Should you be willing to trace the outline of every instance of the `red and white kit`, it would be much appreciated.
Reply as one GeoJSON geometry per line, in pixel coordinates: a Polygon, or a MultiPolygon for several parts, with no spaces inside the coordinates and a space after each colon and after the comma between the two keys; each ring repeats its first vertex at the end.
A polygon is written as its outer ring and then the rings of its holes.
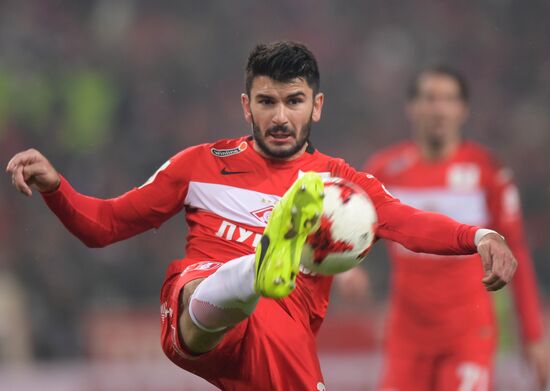
{"type": "MultiPolygon", "coordinates": [[[[382,389],[395,390],[487,390],[491,382],[491,364],[497,338],[492,299],[480,282],[483,276],[483,269],[478,255],[450,257],[414,253],[397,243],[389,243],[389,249],[393,267],[390,311],[386,334],[386,366],[382,389]],[[421,379],[428,379],[432,385],[422,383],[421,379]]],[[[423,210],[440,212],[463,223],[493,228],[505,237],[520,264],[511,285],[519,315],[523,338],[527,341],[538,341],[542,335],[542,327],[532,263],[525,243],[518,191],[508,170],[502,168],[486,149],[471,142],[463,142],[450,158],[440,161],[428,162],[421,156],[419,148],[412,142],[405,142],[376,154],[364,167],[383,182],[395,197],[402,202],[423,210]]]]}
{"type": "Polygon", "coordinates": [[[277,161],[264,158],[254,150],[251,136],[188,148],[171,158],[142,186],[114,199],[102,200],[77,193],[64,178],[58,190],[44,195],[46,202],[69,230],[88,245],[100,247],[132,236],[161,224],[184,208],[189,229],[185,259],[176,261],[169,266],[161,294],[162,345],[169,358],[179,366],[198,375],[224,390],[323,390],[324,386],[316,351],[315,336],[325,315],[332,278],[312,274],[305,270],[300,273],[295,291],[287,298],[276,300],[261,298],[253,314],[227,332],[222,341],[212,352],[193,357],[182,344],[177,332],[178,300],[182,287],[189,281],[210,275],[223,263],[254,252],[273,206],[303,171],[315,171],[326,177],[335,176],[344,178],[359,185],[368,193],[376,207],[379,220],[378,237],[396,241],[413,250],[445,254],[470,254],[476,251],[474,240],[477,227],[458,223],[442,215],[423,212],[402,204],[388,193],[372,175],[357,172],[341,160],[324,155],[311,147],[297,159],[290,161],[277,161]]]}

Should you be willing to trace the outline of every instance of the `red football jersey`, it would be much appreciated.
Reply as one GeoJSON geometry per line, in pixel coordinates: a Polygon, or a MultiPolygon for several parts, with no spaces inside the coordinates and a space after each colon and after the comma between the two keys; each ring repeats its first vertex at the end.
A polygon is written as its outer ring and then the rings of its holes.
{"type": "MultiPolygon", "coordinates": [[[[359,185],[368,193],[376,208],[379,222],[376,236],[396,241],[413,250],[444,254],[471,254],[475,252],[474,236],[478,227],[458,223],[443,215],[423,212],[403,204],[390,195],[373,175],[357,172],[342,160],[325,155],[311,147],[301,156],[291,161],[268,160],[254,150],[252,137],[243,137],[188,148],[171,158],[143,185],[119,197],[106,200],[85,196],[75,191],[63,177],[59,189],[43,196],[49,206],[71,232],[89,246],[100,247],[132,236],[161,224],[184,208],[189,229],[186,250],[186,261],[172,263],[168,274],[180,272],[191,263],[208,260],[224,262],[254,252],[273,206],[303,171],[314,171],[325,177],[342,177],[359,185]]],[[[331,278],[314,275],[305,269],[299,274],[296,291],[283,301],[292,310],[301,311],[307,315],[312,330],[316,332],[325,313],[328,302],[331,278]]]]}
{"type": "MultiPolygon", "coordinates": [[[[417,145],[412,142],[406,142],[389,148],[375,155],[365,166],[365,171],[373,174],[383,182],[392,194],[402,202],[423,210],[443,213],[463,223],[493,228],[506,238],[519,263],[512,285],[524,337],[527,341],[541,339],[542,327],[532,263],[525,243],[518,191],[511,178],[509,171],[501,167],[486,149],[471,142],[463,142],[450,158],[437,161],[428,161],[423,158],[417,145]]],[[[411,252],[397,243],[390,243],[389,250],[393,265],[391,302],[387,338],[390,349],[412,345],[436,349],[458,342],[473,332],[486,337],[488,346],[494,344],[495,336],[494,317],[491,298],[480,283],[484,273],[478,255],[446,257],[411,252]]]]}

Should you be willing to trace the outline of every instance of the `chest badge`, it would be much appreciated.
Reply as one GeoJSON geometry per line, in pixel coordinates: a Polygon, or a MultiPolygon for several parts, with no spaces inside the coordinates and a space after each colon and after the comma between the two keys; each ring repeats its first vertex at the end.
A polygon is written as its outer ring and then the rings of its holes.
{"type": "Polygon", "coordinates": [[[265,224],[267,224],[267,222],[271,214],[274,207],[274,205],[271,205],[266,207],[250,212],[253,216],[261,222],[265,224]]]}
{"type": "Polygon", "coordinates": [[[480,180],[481,175],[479,167],[475,164],[469,163],[462,163],[460,164],[455,164],[449,167],[447,174],[447,183],[450,188],[457,190],[471,190],[476,188],[479,186],[480,180]]]}

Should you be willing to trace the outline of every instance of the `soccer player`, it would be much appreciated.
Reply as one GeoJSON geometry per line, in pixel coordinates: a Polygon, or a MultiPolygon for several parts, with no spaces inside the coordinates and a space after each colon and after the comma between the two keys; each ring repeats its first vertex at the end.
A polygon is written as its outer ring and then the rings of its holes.
{"type": "MultiPolygon", "coordinates": [[[[519,267],[512,288],[519,316],[526,357],[533,364],[540,386],[545,387],[548,374],[548,356],[543,343],[543,335],[533,267],[525,241],[518,192],[509,171],[501,166],[488,150],[475,143],[463,140],[461,130],[468,115],[468,91],[465,79],[456,71],[444,65],[426,68],[415,77],[410,87],[407,114],[414,132],[414,141],[406,141],[375,154],[365,166],[365,171],[371,173],[384,183],[396,198],[419,209],[443,213],[463,223],[492,227],[504,235],[519,262],[519,267]]],[[[477,282],[484,272],[477,255],[454,257],[444,257],[412,252],[398,243],[388,243],[393,267],[390,308],[386,334],[385,368],[382,381],[382,390],[484,391],[489,389],[492,381],[492,362],[497,336],[492,299],[477,282]]]]}
{"type": "MultiPolygon", "coordinates": [[[[323,176],[342,177],[362,187],[372,198],[379,218],[378,237],[396,241],[413,250],[441,254],[481,254],[486,272],[480,279],[487,290],[499,289],[511,280],[517,264],[504,239],[494,231],[459,223],[440,214],[423,212],[401,203],[387,192],[373,176],[355,171],[341,159],[332,158],[317,151],[309,141],[312,122],[320,121],[324,96],[319,90],[320,79],[316,59],[305,46],[290,41],[259,45],[252,50],[246,68],[246,92],[240,96],[245,118],[252,128],[252,135],[187,148],[170,159],[143,185],[113,199],[97,199],[80,194],[60,175],[43,155],[32,149],[16,154],[6,167],[16,188],[24,194],[31,195],[31,186],[37,188],[47,204],[69,231],[90,247],[102,247],[160,225],[184,208],[189,228],[185,259],[175,261],[169,266],[161,294],[162,345],[166,354],[174,363],[225,390],[325,390],[316,351],[315,336],[325,315],[332,278],[320,276],[299,268],[299,257],[306,235],[315,229],[322,206],[323,176]]],[[[460,287],[463,281],[457,278],[448,288],[460,287]]]]}

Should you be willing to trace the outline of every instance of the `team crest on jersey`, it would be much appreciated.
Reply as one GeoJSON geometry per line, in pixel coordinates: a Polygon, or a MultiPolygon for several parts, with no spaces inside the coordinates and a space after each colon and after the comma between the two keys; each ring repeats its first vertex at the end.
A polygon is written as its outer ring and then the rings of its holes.
{"type": "Polygon", "coordinates": [[[264,208],[263,208],[250,212],[253,216],[261,222],[265,224],[267,224],[267,222],[269,218],[274,207],[275,206],[271,205],[264,208]]]}
{"type": "Polygon", "coordinates": [[[471,163],[462,163],[458,164],[455,164],[450,167],[447,173],[447,182],[450,187],[457,190],[468,190],[475,189],[479,185],[481,174],[479,167],[475,164],[471,163]]]}
{"type": "Polygon", "coordinates": [[[234,148],[226,149],[221,149],[211,148],[211,153],[216,156],[219,157],[226,157],[240,153],[246,150],[248,146],[247,142],[245,141],[244,141],[240,143],[238,147],[234,148]]]}

